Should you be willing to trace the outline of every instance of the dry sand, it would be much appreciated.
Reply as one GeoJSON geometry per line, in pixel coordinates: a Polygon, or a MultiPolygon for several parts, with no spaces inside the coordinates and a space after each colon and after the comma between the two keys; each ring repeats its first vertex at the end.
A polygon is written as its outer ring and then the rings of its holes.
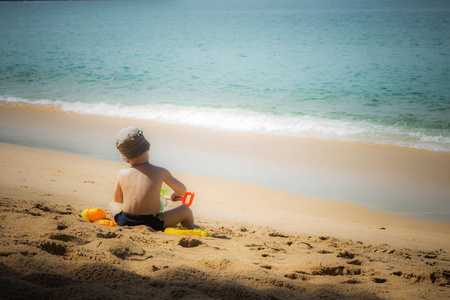
{"type": "Polygon", "coordinates": [[[334,201],[304,198],[249,184],[182,173],[176,174],[196,195],[192,208],[199,224],[213,234],[212,238],[179,236],[150,231],[147,227],[109,227],[87,222],[79,216],[86,207],[99,207],[105,210],[111,198],[116,172],[127,165],[82,157],[71,154],[0,144],[0,232],[1,236],[0,257],[2,299],[229,299],[386,299],[448,299],[450,294],[449,224],[403,219],[386,213],[370,211],[361,206],[334,201]],[[281,205],[273,199],[283,199],[281,205]]]}

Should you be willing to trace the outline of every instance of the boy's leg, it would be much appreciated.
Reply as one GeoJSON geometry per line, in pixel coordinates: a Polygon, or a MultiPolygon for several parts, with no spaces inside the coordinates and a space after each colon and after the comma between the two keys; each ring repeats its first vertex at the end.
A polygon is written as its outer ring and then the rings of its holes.
{"type": "Polygon", "coordinates": [[[180,222],[183,227],[188,229],[192,229],[196,227],[194,223],[194,217],[192,212],[190,208],[184,205],[181,205],[173,209],[171,209],[162,213],[164,217],[164,228],[171,227],[178,225],[180,222]]]}
{"type": "Polygon", "coordinates": [[[112,218],[114,221],[114,216],[122,210],[122,203],[114,202],[116,201],[111,201],[109,204],[109,211],[112,218]]]}

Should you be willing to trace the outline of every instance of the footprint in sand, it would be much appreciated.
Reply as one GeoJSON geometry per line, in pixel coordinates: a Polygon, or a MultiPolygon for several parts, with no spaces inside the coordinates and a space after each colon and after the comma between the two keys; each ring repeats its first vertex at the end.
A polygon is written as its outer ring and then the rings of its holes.
{"type": "Polygon", "coordinates": [[[372,278],[372,282],[373,281],[376,283],[384,283],[388,280],[381,278],[372,278]]]}
{"type": "Polygon", "coordinates": [[[342,284],[359,284],[362,282],[357,280],[357,279],[352,279],[342,282],[342,284]]]}
{"type": "Polygon", "coordinates": [[[337,256],[337,257],[342,258],[353,259],[355,256],[356,255],[347,251],[343,252],[339,252],[337,256]]]}
{"type": "Polygon", "coordinates": [[[433,284],[435,284],[439,286],[446,286],[450,285],[450,270],[441,270],[443,269],[436,271],[431,273],[429,277],[433,284]]]}
{"type": "Polygon", "coordinates": [[[347,264],[356,265],[361,265],[362,263],[362,262],[358,260],[355,260],[347,262],[347,264]]]}
{"type": "Polygon", "coordinates": [[[107,232],[105,233],[99,232],[95,235],[99,238],[109,239],[113,238],[117,238],[119,236],[114,232],[107,232]]]}
{"type": "Polygon", "coordinates": [[[62,223],[59,223],[57,226],[57,230],[63,230],[68,228],[68,226],[62,223]]]}
{"type": "Polygon", "coordinates": [[[201,242],[203,241],[197,240],[199,239],[185,238],[185,237],[181,239],[180,240],[178,243],[181,247],[188,248],[196,247],[204,243],[201,242]]]}
{"type": "Polygon", "coordinates": [[[50,239],[60,241],[73,243],[79,245],[84,245],[90,243],[75,236],[73,236],[65,234],[52,234],[51,236],[50,234],[50,239]]]}
{"type": "Polygon", "coordinates": [[[130,259],[131,260],[143,260],[147,259],[144,256],[146,251],[139,246],[133,243],[130,243],[126,245],[119,244],[113,245],[109,250],[112,254],[122,260],[130,259]]]}
{"type": "Polygon", "coordinates": [[[306,273],[301,271],[296,271],[293,273],[289,274],[285,274],[284,277],[287,278],[294,280],[299,279],[301,279],[303,281],[309,280],[310,278],[304,274],[306,273]]]}
{"type": "Polygon", "coordinates": [[[317,270],[312,272],[312,275],[321,275],[331,276],[350,275],[360,275],[362,270],[358,269],[350,269],[343,266],[331,267],[330,267],[323,266],[318,269],[317,270]]]}
{"type": "Polygon", "coordinates": [[[45,212],[50,212],[51,210],[50,208],[46,206],[41,203],[37,203],[32,207],[40,210],[41,210],[45,212]]]}
{"type": "Polygon", "coordinates": [[[266,248],[261,245],[251,244],[246,245],[244,246],[250,248],[250,250],[259,250],[257,251],[263,250],[266,248]]]}
{"type": "Polygon", "coordinates": [[[333,252],[325,250],[321,250],[317,251],[317,253],[322,254],[329,254],[333,253],[333,252]]]}
{"type": "Polygon", "coordinates": [[[269,236],[273,237],[288,238],[290,237],[288,236],[278,232],[271,232],[270,234],[269,232],[269,236]]]}
{"type": "Polygon", "coordinates": [[[64,245],[60,243],[52,241],[44,241],[36,244],[37,247],[53,255],[59,256],[63,256],[65,255],[67,251],[67,247],[64,245]]]}

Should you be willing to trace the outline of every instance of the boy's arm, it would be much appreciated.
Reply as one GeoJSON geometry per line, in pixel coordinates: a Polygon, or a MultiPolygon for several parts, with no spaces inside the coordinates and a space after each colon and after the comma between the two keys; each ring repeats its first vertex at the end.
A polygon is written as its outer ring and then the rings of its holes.
{"type": "Polygon", "coordinates": [[[111,215],[111,218],[114,219],[115,215],[119,213],[122,209],[123,201],[123,195],[121,187],[118,178],[114,189],[113,199],[114,198],[109,204],[109,211],[111,215]]]}
{"type": "Polygon", "coordinates": [[[164,170],[164,182],[171,188],[172,188],[175,193],[171,195],[171,200],[174,201],[178,201],[180,196],[184,196],[186,192],[186,188],[185,185],[175,178],[168,170],[164,170]]]}
{"type": "Polygon", "coordinates": [[[114,192],[114,202],[121,203],[123,203],[123,194],[119,181],[119,179],[117,179],[114,192]]]}

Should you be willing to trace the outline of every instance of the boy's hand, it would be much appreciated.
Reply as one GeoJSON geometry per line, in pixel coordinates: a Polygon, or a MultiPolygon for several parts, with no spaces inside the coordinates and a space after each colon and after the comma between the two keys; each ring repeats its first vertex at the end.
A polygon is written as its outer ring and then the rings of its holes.
{"type": "Polygon", "coordinates": [[[174,191],[173,190],[170,194],[170,200],[174,202],[180,201],[180,196],[174,191]]]}

